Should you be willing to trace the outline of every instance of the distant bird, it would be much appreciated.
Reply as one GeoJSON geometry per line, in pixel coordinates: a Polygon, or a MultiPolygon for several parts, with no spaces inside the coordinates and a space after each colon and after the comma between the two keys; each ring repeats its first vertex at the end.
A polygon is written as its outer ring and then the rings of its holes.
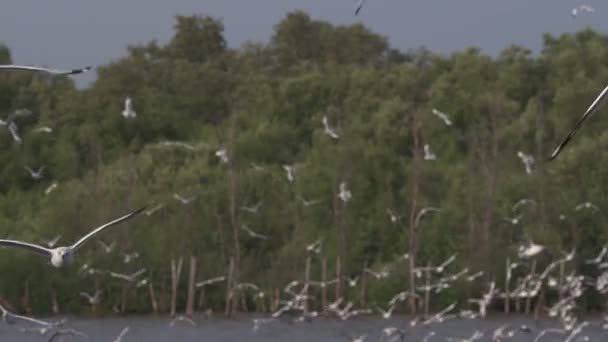
{"type": "Polygon", "coordinates": [[[549,159],[552,160],[556,158],[564,147],[565,147],[574,136],[580,128],[585,120],[593,114],[599,107],[608,91],[608,85],[602,91],[596,98],[585,112],[581,118],[577,121],[574,128],[570,132],[567,136],[558,146],[551,155],[549,159]]]}
{"type": "Polygon", "coordinates": [[[181,322],[186,322],[193,326],[196,326],[196,322],[195,322],[190,318],[186,316],[181,315],[176,317],[169,323],[170,328],[171,327],[175,327],[173,326],[178,322],[183,321],[181,322]]]}
{"type": "Polygon", "coordinates": [[[138,252],[134,252],[132,253],[127,253],[123,254],[123,262],[124,264],[128,264],[133,260],[139,258],[139,256],[140,256],[138,252]]]}
{"type": "Polygon", "coordinates": [[[432,110],[432,114],[433,114],[441,119],[447,126],[451,126],[452,124],[452,122],[447,114],[440,111],[434,108],[432,110]]]}
{"type": "Polygon", "coordinates": [[[61,238],[61,235],[58,235],[53,238],[53,239],[46,241],[46,245],[50,248],[53,248],[58,242],[61,238]]]}
{"type": "Polygon", "coordinates": [[[593,211],[598,211],[599,209],[596,205],[588,201],[578,204],[575,208],[575,210],[578,211],[585,209],[590,209],[593,211]]]}
{"type": "Polygon", "coordinates": [[[111,253],[114,249],[116,245],[116,241],[112,241],[110,244],[106,244],[105,242],[101,240],[97,240],[100,245],[105,253],[107,254],[111,253]]]}
{"type": "Polygon", "coordinates": [[[393,223],[394,224],[399,222],[403,216],[402,215],[398,215],[393,212],[389,207],[388,209],[387,207],[386,212],[389,216],[391,223],[393,223]]]}
{"type": "Polygon", "coordinates": [[[295,180],[296,171],[296,167],[291,165],[283,165],[283,169],[286,171],[286,175],[287,179],[290,183],[293,183],[295,180]]]}
{"type": "Polygon", "coordinates": [[[57,182],[53,182],[50,186],[45,189],[44,193],[45,195],[49,195],[52,192],[57,188],[58,184],[57,182]]]}
{"type": "Polygon", "coordinates": [[[347,184],[346,182],[341,182],[339,186],[340,192],[339,191],[338,197],[345,203],[346,203],[352,198],[352,194],[350,190],[348,189],[347,184]]]}
{"type": "Polygon", "coordinates": [[[186,205],[190,203],[196,199],[197,197],[198,196],[184,197],[178,193],[174,193],[173,196],[173,198],[180,202],[184,205],[186,205]]]}
{"type": "Polygon", "coordinates": [[[524,165],[526,174],[531,174],[535,163],[535,159],[532,155],[528,155],[522,152],[523,151],[519,151],[518,150],[517,155],[521,160],[524,165]]]}
{"type": "Polygon", "coordinates": [[[593,259],[589,260],[586,261],[585,264],[597,264],[595,265],[601,264],[608,251],[608,247],[604,246],[597,257],[593,259]]]}
{"type": "Polygon", "coordinates": [[[358,280],[359,280],[359,276],[354,276],[356,277],[347,277],[346,279],[347,285],[351,288],[357,286],[358,280]]]}
{"type": "Polygon", "coordinates": [[[88,66],[83,68],[68,70],[50,68],[34,66],[14,65],[0,65],[0,70],[23,70],[28,71],[41,72],[56,75],[69,75],[80,74],[88,71],[92,69],[92,66],[88,66]]]}
{"type": "Polygon", "coordinates": [[[355,10],[354,15],[357,16],[360,12],[366,0],[359,0],[355,8],[355,10]]]}
{"type": "Polygon", "coordinates": [[[262,205],[263,201],[259,201],[258,203],[253,206],[247,207],[249,206],[242,206],[238,208],[240,209],[253,214],[257,214],[262,205]]]}
{"type": "Polygon", "coordinates": [[[47,126],[41,126],[33,129],[34,132],[53,133],[53,129],[47,126]]]}
{"type": "Polygon", "coordinates": [[[12,240],[0,240],[0,247],[11,247],[23,249],[50,258],[51,264],[55,267],[61,267],[69,265],[73,262],[73,255],[85,242],[98,233],[108,228],[131,218],[138,214],[146,208],[144,207],[96,228],[92,231],[70,246],[59,247],[51,249],[38,245],[20,241],[12,240]]]}
{"type": "Polygon", "coordinates": [[[504,217],[503,220],[512,224],[512,225],[516,225],[520,223],[522,218],[523,218],[523,214],[519,214],[519,215],[512,217],[504,217]]]}
{"type": "Polygon", "coordinates": [[[524,198],[519,200],[512,206],[511,210],[514,211],[516,211],[521,207],[525,205],[536,205],[536,203],[534,200],[526,198],[524,198]]]}
{"type": "Polygon", "coordinates": [[[61,321],[53,323],[29,317],[15,314],[6,309],[4,306],[0,305],[0,317],[4,322],[12,324],[17,320],[19,320],[31,323],[40,325],[44,327],[50,328],[54,328],[66,322],[65,321],[61,321]]]}
{"type": "Polygon", "coordinates": [[[323,240],[322,239],[318,239],[312,243],[308,245],[307,244],[306,251],[309,253],[313,253],[318,254],[322,251],[321,250],[323,244],[323,240]]]}
{"type": "Polygon", "coordinates": [[[27,165],[23,168],[28,171],[30,175],[33,179],[38,180],[42,178],[43,177],[43,173],[46,167],[47,166],[42,166],[35,171],[28,166],[27,165]]]}
{"type": "Polygon", "coordinates": [[[391,305],[387,310],[385,310],[378,306],[376,306],[376,309],[380,312],[383,319],[390,319],[395,308],[395,305],[391,305]]]}
{"type": "Polygon", "coordinates": [[[110,276],[115,278],[124,280],[132,283],[136,281],[139,276],[146,272],[146,268],[143,268],[129,275],[120,273],[110,272],[109,273],[110,276]]]}
{"type": "Polygon", "coordinates": [[[418,213],[415,218],[414,225],[414,227],[417,227],[419,223],[419,222],[427,213],[434,212],[440,212],[441,210],[441,208],[431,207],[424,207],[426,208],[422,208],[418,213]]]}
{"type": "Polygon", "coordinates": [[[215,153],[215,155],[219,158],[222,163],[229,163],[228,152],[226,148],[219,148],[215,153]]]}
{"type": "Polygon", "coordinates": [[[242,225],[241,228],[247,232],[250,237],[255,238],[266,240],[268,239],[268,237],[264,235],[258,233],[252,230],[246,225],[242,225]]]}
{"type": "Polygon", "coordinates": [[[320,199],[316,199],[308,200],[303,197],[298,195],[298,199],[301,201],[305,208],[306,207],[307,207],[315,205],[320,203],[323,201],[320,199]]]}
{"type": "Polygon", "coordinates": [[[126,326],[120,333],[117,337],[113,342],[122,342],[122,338],[129,332],[130,328],[130,326],[126,326]]]}
{"type": "Polygon", "coordinates": [[[86,292],[80,292],[80,296],[86,298],[90,305],[96,305],[100,303],[101,301],[101,291],[97,289],[93,296],[86,292]]]}
{"type": "Polygon", "coordinates": [[[17,109],[12,113],[4,120],[0,120],[0,126],[7,126],[8,129],[13,139],[16,143],[21,144],[23,139],[19,136],[18,127],[15,120],[22,118],[32,116],[33,112],[27,109],[17,109]]]}
{"type": "Polygon", "coordinates": [[[199,148],[191,144],[179,141],[162,141],[158,143],[160,146],[167,147],[177,147],[192,151],[198,150],[199,148]]]}
{"type": "Polygon", "coordinates": [[[324,132],[332,138],[334,139],[338,139],[339,137],[334,128],[330,127],[327,116],[323,116],[322,121],[322,122],[324,126],[324,132]]]}
{"type": "Polygon", "coordinates": [[[329,285],[334,284],[338,282],[338,279],[332,279],[334,280],[322,281],[309,281],[308,283],[313,286],[318,286],[322,288],[326,288],[329,285]]]}
{"type": "Polygon", "coordinates": [[[518,254],[519,258],[525,259],[533,257],[537,255],[542,252],[545,248],[544,246],[536,244],[532,241],[528,241],[528,242],[521,244],[518,248],[518,254]]]}
{"type": "Polygon", "coordinates": [[[150,209],[145,211],[146,216],[150,216],[156,212],[164,207],[164,204],[158,204],[150,209]]]}
{"type": "Polygon", "coordinates": [[[124,108],[122,112],[123,117],[127,119],[137,118],[136,117],[136,112],[133,110],[132,105],[132,99],[129,97],[128,96],[125,100],[124,108]]]}
{"type": "Polygon", "coordinates": [[[574,19],[575,18],[577,17],[579,13],[586,13],[591,14],[595,12],[595,9],[589,5],[585,4],[582,4],[577,7],[573,8],[571,11],[571,15],[574,19]]]}
{"type": "Polygon", "coordinates": [[[261,172],[265,170],[265,168],[264,167],[252,162],[251,164],[250,164],[253,169],[258,172],[261,172]]]}
{"type": "Polygon", "coordinates": [[[425,144],[424,147],[424,160],[429,160],[429,161],[438,159],[437,158],[437,156],[433,153],[429,144],[425,144]]]}
{"type": "Polygon", "coordinates": [[[10,122],[8,125],[8,129],[13,139],[17,144],[21,144],[22,142],[22,140],[18,132],[18,128],[15,122],[10,122]]]}

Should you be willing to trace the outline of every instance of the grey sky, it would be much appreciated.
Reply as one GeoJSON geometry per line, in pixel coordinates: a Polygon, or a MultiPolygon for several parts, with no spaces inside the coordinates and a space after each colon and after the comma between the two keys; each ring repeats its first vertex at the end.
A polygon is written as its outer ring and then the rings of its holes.
{"type": "MultiPolygon", "coordinates": [[[[424,45],[434,51],[446,53],[472,46],[481,47],[485,53],[495,54],[512,42],[539,50],[544,32],[556,34],[575,31],[588,26],[603,32],[608,29],[608,3],[595,0],[589,4],[596,8],[596,13],[571,19],[570,9],[586,1],[555,0],[368,0],[358,17],[352,16],[356,0],[108,0],[3,0],[0,15],[0,41],[10,46],[15,62],[60,67],[74,67],[104,64],[125,54],[127,45],[146,42],[155,39],[164,44],[173,34],[174,15],[203,13],[223,19],[229,46],[236,47],[246,40],[267,41],[275,24],[289,11],[303,9],[316,19],[326,20],[335,24],[348,24],[360,21],[377,33],[387,36],[393,46],[404,49],[417,47],[424,45]]],[[[91,74],[84,82],[93,78],[91,74]]]]}

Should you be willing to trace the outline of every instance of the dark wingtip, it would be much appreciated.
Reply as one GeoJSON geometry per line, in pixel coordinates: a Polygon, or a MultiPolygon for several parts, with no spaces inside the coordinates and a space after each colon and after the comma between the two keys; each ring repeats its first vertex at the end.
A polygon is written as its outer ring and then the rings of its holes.
{"type": "Polygon", "coordinates": [[[132,212],[131,215],[137,215],[144,211],[144,210],[148,208],[148,205],[144,205],[144,206],[132,212]]]}

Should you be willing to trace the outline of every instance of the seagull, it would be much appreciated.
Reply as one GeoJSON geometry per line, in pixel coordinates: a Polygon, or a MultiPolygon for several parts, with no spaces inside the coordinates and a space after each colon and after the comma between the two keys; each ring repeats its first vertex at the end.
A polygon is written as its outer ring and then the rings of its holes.
{"type": "Polygon", "coordinates": [[[173,319],[169,324],[170,327],[174,327],[175,323],[179,321],[183,321],[188,323],[193,326],[196,326],[196,323],[190,318],[186,316],[180,315],[173,319]]]}
{"type": "Polygon", "coordinates": [[[21,108],[23,109],[18,109],[14,111],[4,120],[0,119],[0,125],[5,126],[9,125],[12,122],[16,121],[16,119],[23,118],[31,116],[34,113],[28,109],[25,109],[21,108]]]}
{"type": "Polygon", "coordinates": [[[246,206],[241,206],[240,209],[247,212],[254,214],[257,214],[263,202],[262,200],[255,205],[250,207],[246,206]]]}
{"type": "Polygon", "coordinates": [[[329,285],[334,284],[338,282],[338,281],[337,277],[336,279],[325,281],[309,281],[309,284],[313,286],[318,286],[322,288],[326,288],[329,285]]]}
{"type": "Polygon", "coordinates": [[[548,160],[552,160],[556,158],[564,147],[565,147],[574,136],[580,128],[585,120],[593,114],[599,107],[603,99],[608,91],[608,85],[602,91],[596,98],[585,112],[581,118],[577,121],[574,128],[570,132],[566,138],[562,141],[554,151],[548,160]]]}
{"type": "Polygon", "coordinates": [[[571,10],[571,15],[574,19],[575,18],[577,17],[579,13],[587,13],[591,14],[595,12],[595,9],[589,5],[585,4],[583,4],[576,7],[571,10]]]}
{"type": "Polygon", "coordinates": [[[535,256],[542,252],[545,248],[544,246],[533,243],[535,242],[530,241],[528,242],[523,244],[518,247],[518,254],[519,258],[530,258],[535,256]]]}
{"type": "Polygon", "coordinates": [[[324,132],[332,138],[334,139],[338,139],[339,137],[334,128],[330,127],[327,116],[323,116],[322,121],[322,122],[324,126],[324,132]]]}
{"type": "Polygon", "coordinates": [[[424,147],[424,160],[435,160],[437,159],[436,155],[432,152],[429,144],[425,144],[424,147]]]}
{"type": "Polygon", "coordinates": [[[133,260],[140,257],[138,252],[134,252],[132,253],[128,254],[123,254],[123,263],[128,264],[133,260]]]}
{"type": "Polygon", "coordinates": [[[35,171],[30,168],[29,166],[24,166],[25,170],[27,170],[33,179],[38,180],[42,178],[44,170],[45,170],[46,166],[42,166],[35,171]]]}
{"type": "Polygon", "coordinates": [[[361,10],[366,0],[359,0],[359,1],[356,6],[355,10],[354,15],[357,16],[361,10]]]}
{"type": "Polygon", "coordinates": [[[396,215],[389,207],[388,209],[387,207],[386,212],[389,216],[390,219],[392,223],[398,223],[399,221],[403,216],[404,215],[396,215]]]}
{"type": "Polygon", "coordinates": [[[420,210],[416,216],[414,224],[414,227],[417,227],[421,218],[430,212],[440,212],[441,210],[440,208],[432,207],[425,207],[420,210]]]}
{"type": "Polygon", "coordinates": [[[55,75],[69,75],[80,74],[88,71],[92,69],[92,66],[87,66],[83,68],[68,70],[50,68],[34,66],[14,65],[0,65],[0,70],[22,70],[38,72],[42,72],[55,75]]]}
{"type": "Polygon", "coordinates": [[[504,217],[503,220],[512,224],[512,225],[516,225],[520,223],[523,216],[523,214],[520,214],[514,217],[504,217]]]}
{"type": "Polygon", "coordinates": [[[183,142],[179,141],[165,141],[167,140],[159,142],[159,145],[166,147],[177,147],[192,151],[194,151],[198,149],[198,148],[188,143],[183,142]]]}
{"type": "Polygon", "coordinates": [[[242,225],[241,228],[246,231],[249,235],[249,236],[253,238],[257,238],[265,240],[269,239],[268,238],[267,236],[257,233],[249,228],[247,225],[242,225]]]}
{"type": "Polygon", "coordinates": [[[45,195],[49,195],[52,192],[57,188],[58,184],[57,182],[53,182],[50,186],[45,189],[44,193],[45,195]]]}
{"type": "Polygon", "coordinates": [[[308,253],[312,253],[319,254],[321,251],[323,240],[321,239],[317,239],[317,240],[310,244],[306,246],[306,250],[308,253]]]}
{"type": "Polygon", "coordinates": [[[47,244],[48,248],[52,248],[57,244],[61,237],[61,235],[58,235],[53,238],[53,239],[46,241],[46,246],[47,244]]]}
{"type": "Polygon", "coordinates": [[[130,329],[130,326],[126,326],[120,333],[114,341],[115,342],[121,342],[122,340],[122,339],[130,329]]]}
{"type": "Polygon", "coordinates": [[[13,139],[17,144],[21,144],[22,142],[22,140],[18,133],[18,128],[15,122],[10,122],[8,125],[8,129],[13,139]]]}
{"type": "Polygon", "coordinates": [[[583,209],[591,209],[594,211],[596,211],[600,209],[595,205],[593,203],[586,201],[588,202],[585,202],[578,204],[575,208],[576,211],[579,211],[583,209]]]}
{"type": "Polygon", "coordinates": [[[101,246],[106,254],[107,254],[111,253],[114,249],[116,244],[116,241],[112,241],[109,245],[102,241],[103,240],[98,240],[98,242],[101,246]]]}
{"type": "Polygon", "coordinates": [[[291,165],[283,165],[283,169],[286,171],[286,175],[287,179],[290,183],[293,183],[295,181],[296,167],[291,165]]]}
{"type": "Polygon", "coordinates": [[[150,216],[156,212],[164,207],[164,204],[159,204],[155,206],[148,210],[147,210],[144,212],[146,216],[150,216]]]}
{"type": "Polygon", "coordinates": [[[194,286],[198,288],[224,281],[225,281],[225,277],[224,276],[221,276],[217,277],[198,282],[194,286]]]}
{"type": "Polygon", "coordinates": [[[70,265],[73,261],[73,255],[85,242],[98,233],[112,226],[127,220],[138,214],[146,208],[144,207],[98,227],[70,246],[64,246],[51,249],[38,245],[20,241],[12,240],[0,240],[0,247],[11,247],[24,249],[29,251],[50,258],[51,265],[57,268],[70,265]]]}
{"type": "Polygon", "coordinates": [[[345,203],[346,203],[352,198],[352,194],[350,190],[348,190],[346,182],[341,182],[339,186],[340,190],[338,197],[345,203]]]}
{"type": "Polygon", "coordinates": [[[451,126],[452,125],[452,121],[449,118],[447,114],[440,111],[434,108],[432,110],[432,114],[433,114],[443,120],[444,122],[447,126],[451,126]]]}
{"type": "Polygon", "coordinates": [[[215,153],[215,155],[219,158],[222,163],[227,163],[229,162],[228,153],[226,148],[219,148],[215,153]]]}
{"type": "Polygon", "coordinates": [[[356,277],[347,277],[346,280],[349,287],[352,288],[356,286],[357,286],[358,280],[359,280],[359,276],[354,276],[356,277]]]}
{"type": "Polygon", "coordinates": [[[190,203],[196,199],[197,197],[198,196],[184,197],[177,193],[173,193],[173,198],[179,201],[184,205],[186,205],[190,203]]]}
{"type": "Polygon", "coordinates": [[[80,292],[80,296],[81,296],[87,299],[90,305],[96,305],[100,303],[101,299],[101,291],[97,289],[94,295],[90,295],[89,293],[85,292],[80,292]]]}
{"type": "Polygon", "coordinates": [[[125,100],[124,110],[122,112],[123,117],[124,117],[128,119],[136,118],[136,113],[132,108],[132,99],[129,97],[128,96],[125,100]]]}
{"type": "Polygon", "coordinates": [[[597,257],[593,259],[589,260],[586,261],[585,264],[600,264],[606,255],[606,254],[608,251],[608,247],[604,246],[597,257]]]}
{"type": "Polygon", "coordinates": [[[532,155],[528,155],[522,152],[523,151],[517,151],[517,156],[521,159],[523,164],[524,164],[526,173],[531,174],[532,173],[535,162],[535,160],[533,156],[532,155]]]}
{"type": "Polygon", "coordinates": [[[118,273],[113,272],[109,272],[110,276],[111,276],[118,279],[122,279],[128,282],[135,282],[136,278],[146,272],[146,268],[143,268],[129,275],[118,273]]]}
{"type": "Polygon", "coordinates": [[[383,319],[390,319],[392,315],[394,308],[395,310],[395,305],[391,305],[387,310],[382,309],[380,306],[376,306],[376,309],[380,312],[383,319]]]}
{"type": "Polygon", "coordinates": [[[511,207],[512,211],[517,211],[518,208],[525,205],[536,205],[536,201],[526,198],[524,198],[519,200],[511,207]]]}
{"type": "Polygon", "coordinates": [[[0,314],[1,314],[0,318],[5,322],[12,324],[15,320],[19,320],[28,322],[40,325],[47,328],[54,328],[65,323],[64,320],[57,322],[53,322],[53,323],[25,316],[15,314],[7,310],[4,306],[0,305],[0,314]]]}

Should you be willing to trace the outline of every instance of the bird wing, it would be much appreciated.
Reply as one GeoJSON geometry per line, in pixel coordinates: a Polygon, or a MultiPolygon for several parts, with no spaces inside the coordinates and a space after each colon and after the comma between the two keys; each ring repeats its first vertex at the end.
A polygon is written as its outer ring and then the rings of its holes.
{"type": "Polygon", "coordinates": [[[606,86],[593,102],[583,115],[576,123],[575,127],[571,130],[567,137],[562,141],[554,151],[548,160],[554,160],[558,155],[561,151],[569,142],[574,136],[580,128],[585,120],[593,114],[598,108],[601,101],[605,96],[608,91],[608,86],[606,86]]]}
{"type": "Polygon", "coordinates": [[[79,248],[91,237],[105,229],[122,222],[127,220],[142,212],[147,207],[143,207],[130,213],[112,221],[98,227],[83,237],[72,245],[71,247],[73,250],[77,250],[79,248]]]}
{"type": "Polygon", "coordinates": [[[68,70],[63,70],[34,66],[12,65],[0,65],[0,70],[4,69],[5,70],[23,70],[39,72],[44,72],[52,74],[60,75],[64,75],[79,74],[90,70],[93,66],[88,66],[83,68],[68,70]]]}
{"type": "Polygon", "coordinates": [[[51,256],[51,250],[42,246],[25,242],[13,240],[0,240],[0,246],[9,247],[15,247],[24,249],[37,254],[49,257],[51,256]]]}

